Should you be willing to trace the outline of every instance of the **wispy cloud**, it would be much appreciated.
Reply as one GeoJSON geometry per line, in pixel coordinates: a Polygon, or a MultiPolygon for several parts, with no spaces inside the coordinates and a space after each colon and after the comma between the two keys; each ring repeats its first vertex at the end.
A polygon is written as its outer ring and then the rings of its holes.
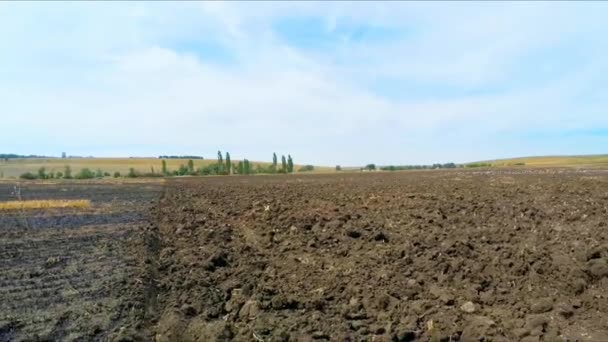
{"type": "Polygon", "coordinates": [[[608,5],[599,3],[356,3],[337,2],[259,3],[206,2],[200,3],[101,3],[2,3],[0,11],[0,94],[5,132],[0,137],[0,145],[12,152],[56,154],[65,149],[74,154],[153,155],[164,153],[191,153],[213,155],[218,148],[229,149],[235,158],[263,159],[274,150],[295,154],[300,161],[325,164],[406,163],[473,160],[523,154],[596,153],[608,142],[605,89],[607,68],[604,20],[608,5]],[[559,139],[539,139],[541,131],[559,136],[561,132],[584,132],[559,139]]]}

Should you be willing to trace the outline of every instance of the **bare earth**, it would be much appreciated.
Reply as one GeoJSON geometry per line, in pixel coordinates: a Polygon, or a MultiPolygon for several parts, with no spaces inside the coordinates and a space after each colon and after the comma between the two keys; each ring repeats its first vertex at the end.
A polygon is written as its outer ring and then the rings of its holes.
{"type": "MultiPolygon", "coordinates": [[[[151,189],[140,197],[123,202],[131,221],[119,221],[120,214],[106,215],[106,221],[68,230],[62,221],[35,219],[42,226],[26,230],[3,216],[0,226],[0,341],[41,339],[84,340],[225,341],[595,341],[608,341],[608,173],[602,171],[523,170],[461,171],[345,174],[294,176],[219,177],[168,180],[162,189],[151,189]]],[[[106,191],[126,194],[143,190],[125,186],[106,191]]],[[[111,200],[99,200],[98,208],[111,200]]]]}

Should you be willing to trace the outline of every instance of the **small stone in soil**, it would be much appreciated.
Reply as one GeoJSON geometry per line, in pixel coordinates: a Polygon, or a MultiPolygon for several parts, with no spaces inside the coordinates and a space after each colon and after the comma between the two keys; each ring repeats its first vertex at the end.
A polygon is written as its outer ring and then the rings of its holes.
{"type": "Polygon", "coordinates": [[[461,310],[467,313],[472,313],[476,311],[476,308],[474,304],[470,301],[466,302],[460,307],[461,310]]]}

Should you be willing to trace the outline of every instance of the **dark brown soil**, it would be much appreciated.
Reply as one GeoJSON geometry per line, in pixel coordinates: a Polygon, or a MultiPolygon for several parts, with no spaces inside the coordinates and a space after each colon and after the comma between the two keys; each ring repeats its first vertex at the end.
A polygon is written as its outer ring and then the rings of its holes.
{"type": "Polygon", "coordinates": [[[608,341],[608,173],[552,170],[422,172],[194,178],[169,180],[162,191],[160,186],[100,186],[75,183],[56,191],[34,187],[30,189],[34,198],[91,198],[95,204],[89,211],[30,211],[26,218],[0,212],[0,341],[62,340],[95,341],[521,341],[608,341]]]}
{"type": "Polygon", "coordinates": [[[170,183],[155,212],[158,226],[149,231],[157,241],[154,273],[157,318],[149,322],[155,341],[413,341],[503,341],[608,340],[608,177],[605,173],[521,172],[424,172],[277,177],[233,177],[181,180],[170,183]]]}
{"type": "MultiPolygon", "coordinates": [[[[5,211],[0,213],[0,341],[104,341],[115,336],[144,336],[146,286],[143,280],[145,276],[145,256],[149,253],[140,232],[146,225],[148,212],[157,199],[161,188],[160,184],[137,187],[105,184],[101,187],[89,184],[58,183],[49,185],[26,184],[21,186],[22,199],[59,199],[84,198],[93,200],[93,208],[87,209],[5,211]]],[[[15,185],[0,184],[4,200],[14,200],[7,189],[15,185]]]]}

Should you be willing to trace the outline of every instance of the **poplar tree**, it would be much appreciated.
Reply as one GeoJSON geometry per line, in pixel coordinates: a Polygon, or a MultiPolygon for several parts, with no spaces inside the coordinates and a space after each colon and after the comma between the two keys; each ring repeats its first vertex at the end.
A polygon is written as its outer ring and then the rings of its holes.
{"type": "Polygon", "coordinates": [[[226,156],[225,161],[226,166],[225,170],[226,174],[230,175],[231,173],[231,168],[232,166],[229,152],[226,152],[226,156]]]}
{"type": "Polygon", "coordinates": [[[277,168],[277,157],[276,153],[273,153],[273,157],[272,170],[274,172],[276,172],[277,168]]]}
{"type": "Polygon", "coordinates": [[[282,155],[282,166],[281,171],[282,173],[286,173],[287,171],[287,163],[286,159],[284,155],[282,155]]]}
{"type": "Polygon", "coordinates": [[[222,175],[224,167],[223,161],[223,157],[221,151],[218,150],[217,167],[217,173],[222,175]]]}
{"type": "Polygon", "coordinates": [[[288,173],[292,173],[293,171],[294,164],[293,163],[292,157],[289,155],[288,154],[288,159],[287,164],[288,162],[287,169],[288,173]]]}
{"type": "Polygon", "coordinates": [[[251,170],[250,169],[250,164],[249,160],[245,159],[244,160],[244,174],[250,174],[251,170]]]}

